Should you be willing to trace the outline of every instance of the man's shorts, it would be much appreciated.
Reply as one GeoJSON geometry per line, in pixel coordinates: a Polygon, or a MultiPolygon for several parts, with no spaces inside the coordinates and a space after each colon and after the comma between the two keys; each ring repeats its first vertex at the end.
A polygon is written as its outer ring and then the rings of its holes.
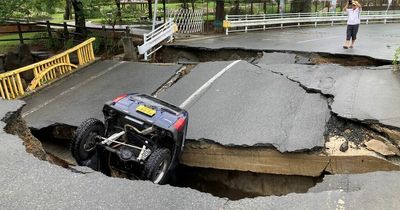
{"type": "Polygon", "coordinates": [[[352,37],[352,40],[356,40],[357,35],[359,27],[359,24],[355,25],[347,25],[347,33],[346,40],[350,40],[352,37]]]}

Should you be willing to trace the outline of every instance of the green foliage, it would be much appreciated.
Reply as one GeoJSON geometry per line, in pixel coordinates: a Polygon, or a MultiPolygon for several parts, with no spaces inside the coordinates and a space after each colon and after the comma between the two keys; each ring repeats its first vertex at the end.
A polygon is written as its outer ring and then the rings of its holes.
{"type": "Polygon", "coordinates": [[[71,38],[69,39],[64,43],[64,47],[65,49],[69,49],[73,47],[74,47],[74,40],[75,39],[71,38]]]}
{"type": "Polygon", "coordinates": [[[22,10],[23,6],[25,2],[24,0],[11,0],[13,1],[7,0],[0,0],[0,15],[1,19],[8,19],[14,15],[17,11],[22,10]]]}
{"type": "Polygon", "coordinates": [[[104,38],[100,37],[96,37],[95,41],[93,43],[93,49],[95,54],[97,54],[101,52],[102,48],[104,45],[104,38]]]}
{"type": "Polygon", "coordinates": [[[2,19],[17,18],[24,18],[28,19],[37,16],[43,17],[44,16],[49,16],[49,14],[53,14],[56,12],[56,8],[62,7],[64,0],[32,0],[28,1],[24,0],[0,0],[0,16],[2,19]]]}
{"type": "Polygon", "coordinates": [[[45,46],[46,49],[51,50],[57,51],[57,50],[61,49],[62,45],[61,41],[60,41],[56,38],[52,37],[54,38],[49,39],[48,36],[47,32],[41,32],[37,33],[34,33],[36,34],[32,37],[37,40],[36,43],[39,43],[40,41],[40,44],[45,46]]]}
{"type": "Polygon", "coordinates": [[[395,70],[399,70],[400,54],[400,46],[395,52],[393,60],[393,62],[392,62],[394,66],[394,70],[397,71],[395,70]]]}

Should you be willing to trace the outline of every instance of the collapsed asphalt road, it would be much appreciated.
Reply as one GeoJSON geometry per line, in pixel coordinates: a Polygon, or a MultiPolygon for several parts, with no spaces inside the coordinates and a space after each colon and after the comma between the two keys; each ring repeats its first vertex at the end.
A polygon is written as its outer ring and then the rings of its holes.
{"type": "Polygon", "coordinates": [[[3,130],[0,134],[0,183],[2,187],[0,194],[0,209],[7,209],[104,209],[114,208],[121,209],[232,209],[258,209],[273,208],[297,209],[300,207],[310,209],[340,209],[344,208],[359,209],[396,209],[400,202],[395,196],[387,196],[399,194],[400,185],[398,181],[400,177],[400,172],[379,172],[357,175],[346,175],[326,176],[323,181],[312,188],[305,194],[291,194],[279,197],[275,196],[263,197],[233,201],[223,198],[217,198],[210,195],[193,190],[152,184],[151,182],[137,181],[115,178],[111,178],[85,168],[77,167],[71,171],[38,159],[26,152],[21,139],[17,136],[4,132],[4,127],[8,131],[15,129],[11,127],[20,114],[21,102],[0,101],[0,112],[2,120],[0,125],[3,130]]]}
{"type": "Polygon", "coordinates": [[[365,56],[372,58],[391,61],[393,58],[393,53],[400,45],[399,41],[400,37],[400,23],[394,23],[392,24],[377,24],[361,25],[356,44],[354,49],[343,49],[342,45],[345,39],[346,26],[340,26],[313,28],[296,28],[281,30],[271,30],[264,32],[258,32],[230,34],[229,36],[222,35],[215,37],[195,38],[178,41],[168,45],[183,49],[188,48],[194,49],[208,49],[212,50],[231,49],[246,49],[250,50],[292,52],[312,52],[333,54],[342,55],[352,55],[365,56]]]}
{"type": "Polygon", "coordinates": [[[346,68],[339,65],[319,65],[313,66],[297,65],[269,65],[264,67],[271,71],[280,73],[292,80],[298,82],[307,89],[327,95],[334,95],[334,100],[331,106],[333,112],[344,118],[353,119],[361,121],[377,122],[389,126],[400,128],[400,109],[397,108],[400,101],[400,76],[398,72],[393,72],[392,66],[361,68],[360,67],[346,68]]]}
{"type": "Polygon", "coordinates": [[[259,145],[272,145],[281,152],[313,149],[324,145],[324,139],[325,125],[330,116],[327,100],[319,94],[309,94],[295,83],[285,78],[246,62],[242,61],[232,66],[206,89],[190,102],[186,101],[198,90],[202,90],[203,85],[217,74],[224,71],[214,67],[222,64],[226,66],[234,62],[208,63],[199,64],[192,72],[166,91],[160,94],[160,98],[174,104],[183,104],[190,114],[190,121],[187,139],[208,139],[224,145],[252,146],[259,145]]]}
{"type": "Polygon", "coordinates": [[[84,120],[91,117],[102,119],[103,117],[101,111],[105,102],[111,100],[119,95],[131,92],[137,92],[151,94],[157,90],[164,83],[178,71],[181,65],[161,65],[130,62],[110,61],[101,61],[92,65],[81,71],[75,73],[69,77],[31,96],[24,99],[28,104],[24,109],[23,117],[27,121],[29,126],[35,128],[42,128],[53,124],[60,123],[77,126],[84,120]]]}

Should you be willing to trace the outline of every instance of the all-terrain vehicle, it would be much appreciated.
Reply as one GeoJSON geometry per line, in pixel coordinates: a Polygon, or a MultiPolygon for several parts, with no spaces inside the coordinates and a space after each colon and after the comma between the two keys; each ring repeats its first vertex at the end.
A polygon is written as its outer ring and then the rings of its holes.
{"type": "Polygon", "coordinates": [[[150,180],[161,185],[167,181],[169,172],[177,165],[178,159],[183,148],[187,130],[188,120],[188,113],[184,110],[148,95],[134,93],[120,96],[111,101],[106,103],[103,108],[104,119],[104,123],[97,119],[91,118],[86,120],[78,127],[72,140],[70,148],[73,156],[79,165],[85,165],[109,175],[113,175],[117,174],[132,179],[141,179],[150,180]]]}

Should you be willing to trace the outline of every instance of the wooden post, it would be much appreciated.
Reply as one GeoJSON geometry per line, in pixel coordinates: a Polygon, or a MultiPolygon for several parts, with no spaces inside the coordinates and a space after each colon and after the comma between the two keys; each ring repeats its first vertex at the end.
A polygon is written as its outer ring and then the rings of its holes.
{"type": "Polygon", "coordinates": [[[107,32],[105,27],[103,24],[102,28],[103,32],[103,39],[105,47],[106,54],[107,56],[108,50],[107,35],[107,32]]]}
{"type": "Polygon", "coordinates": [[[69,33],[68,29],[67,24],[66,22],[63,23],[64,31],[64,36],[66,42],[69,38],[69,33]]]}
{"type": "Polygon", "coordinates": [[[128,26],[126,26],[125,35],[127,37],[129,37],[130,34],[130,30],[128,26]]]}
{"type": "Polygon", "coordinates": [[[23,36],[21,28],[20,22],[17,22],[17,26],[20,42],[20,44],[23,44],[24,43],[23,36]]]}
{"type": "Polygon", "coordinates": [[[46,21],[48,36],[51,40],[52,38],[51,29],[50,22],[48,21],[46,21]]]}

